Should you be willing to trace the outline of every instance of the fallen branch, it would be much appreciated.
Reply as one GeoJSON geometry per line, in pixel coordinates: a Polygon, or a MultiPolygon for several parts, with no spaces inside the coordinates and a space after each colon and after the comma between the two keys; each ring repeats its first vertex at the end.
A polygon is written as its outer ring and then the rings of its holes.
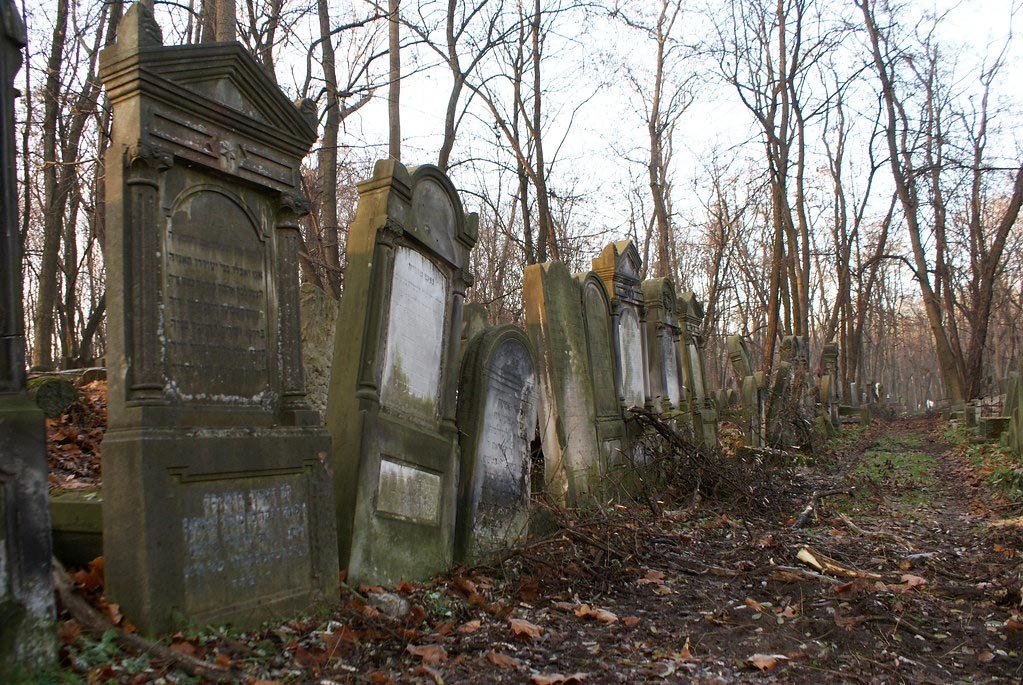
{"type": "Polygon", "coordinates": [[[801,528],[813,512],[814,514],[817,506],[821,499],[827,497],[842,494],[852,496],[856,493],[853,488],[838,488],[840,489],[820,490],[815,490],[812,494],[807,504],[790,528],[796,529],[801,528]]]}
{"type": "Polygon", "coordinates": [[[842,565],[833,559],[817,551],[813,550],[807,546],[802,546],[797,555],[798,559],[822,573],[826,573],[856,578],[865,578],[875,580],[880,580],[884,577],[874,573],[863,571],[842,565]]]}
{"type": "Polygon", "coordinates": [[[62,564],[55,557],[52,561],[52,575],[56,591],[62,605],[80,625],[94,637],[98,639],[111,630],[116,642],[121,648],[140,654],[148,654],[154,661],[180,669],[192,676],[207,681],[224,682],[243,679],[243,674],[233,669],[204,661],[171,649],[163,644],[152,642],[136,634],[129,633],[115,626],[91,606],[87,601],[77,594],[62,564]]]}
{"type": "Polygon", "coordinates": [[[869,531],[860,527],[850,520],[847,515],[840,513],[839,516],[846,525],[855,533],[862,536],[880,538],[888,538],[896,542],[912,552],[915,549],[913,545],[904,539],[897,535],[883,531],[869,531]]]}

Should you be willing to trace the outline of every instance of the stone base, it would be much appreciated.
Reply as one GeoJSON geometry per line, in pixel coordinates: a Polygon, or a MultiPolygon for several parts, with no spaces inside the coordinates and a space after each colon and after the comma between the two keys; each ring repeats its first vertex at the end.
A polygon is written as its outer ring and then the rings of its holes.
{"type": "Polygon", "coordinates": [[[166,632],[186,625],[231,624],[240,629],[252,628],[269,619],[305,610],[336,596],[338,571],[331,482],[325,464],[330,448],[329,436],[320,428],[276,428],[108,430],[103,445],[103,539],[107,595],[145,633],[166,632]]]}
{"type": "Polygon", "coordinates": [[[45,426],[42,412],[24,395],[0,395],[0,682],[8,682],[26,677],[53,666],[56,659],[54,598],[51,571],[51,546],[49,513],[47,507],[47,467],[45,447],[45,426]]]}
{"type": "Polygon", "coordinates": [[[989,416],[987,417],[982,417],[978,419],[978,434],[983,438],[990,440],[997,440],[1008,430],[1010,422],[1010,417],[998,416],[989,416]]]}
{"type": "Polygon", "coordinates": [[[102,493],[97,490],[60,490],[51,492],[49,501],[53,538],[53,553],[66,567],[83,567],[96,558],[103,555],[102,542],[102,493]]]}

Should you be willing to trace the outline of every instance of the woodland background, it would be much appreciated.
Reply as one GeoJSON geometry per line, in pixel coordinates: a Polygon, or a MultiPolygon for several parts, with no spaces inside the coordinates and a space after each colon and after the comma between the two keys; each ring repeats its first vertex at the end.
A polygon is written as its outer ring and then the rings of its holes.
{"type": "MultiPolygon", "coordinates": [[[[1015,368],[1023,346],[1023,236],[1018,218],[1023,196],[1023,105],[1017,92],[1022,50],[1011,30],[1023,21],[1023,1],[992,0],[964,3],[792,0],[420,0],[237,0],[238,37],[291,98],[312,98],[318,110],[320,138],[306,162],[303,178],[314,209],[303,225],[302,278],[339,298],[344,292],[344,241],[357,204],[356,181],[368,177],[374,160],[391,154],[409,164],[436,163],[452,176],[469,210],[480,212],[480,240],[471,259],[476,282],[468,297],[487,306],[493,321],[520,321],[523,266],[556,258],[581,271],[609,240],[633,238],[644,257],[646,277],[672,276],[679,291],[693,289],[704,304],[709,376],[714,387],[731,383],[723,336],[743,333],[769,369],[782,334],[807,335],[816,367],[821,344],[833,339],[841,345],[841,384],[881,381],[891,396],[915,406],[926,400],[973,398],[997,389],[997,381],[1015,368]],[[980,16],[994,31],[970,27],[980,16]]],[[[18,0],[30,34],[18,105],[19,186],[30,357],[35,368],[90,365],[104,355],[104,153],[109,141],[110,113],[97,73],[99,50],[112,42],[123,0],[18,0]]],[[[167,44],[197,42],[212,35],[217,5],[211,0],[156,1],[155,10],[167,44]]]]}

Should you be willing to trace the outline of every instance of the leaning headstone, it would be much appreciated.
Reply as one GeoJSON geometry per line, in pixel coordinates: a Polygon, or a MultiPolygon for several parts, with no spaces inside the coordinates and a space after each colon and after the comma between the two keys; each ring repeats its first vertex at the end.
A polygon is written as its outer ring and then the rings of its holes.
{"type": "Polygon", "coordinates": [[[536,428],[537,388],[533,356],[528,339],[523,331],[510,324],[489,329],[474,336],[463,358],[459,391],[457,418],[460,439],[461,463],[454,557],[459,561],[472,564],[484,561],[498,551],[509,548],[524,539],[529,525],[530,485],[530,447],[536,428]]]}
{"type": "Polygon", "coordinates": [[[17,215],[14,121],[14,79],[22,64],[21,51],[26,42],[25,28],[12,0],[2,0],[0,7],[0,197],[0,681],[23,681],[54,665],[56,654],[54,626],[55,616],[50,562],[51,543],[47,493],[47,468],[44,416],[25,393],[25,343],[23,323],[21,251],[17,215]]]}
{"type": "Polygon", "coordinates": [[[107,595],[144,632],[162,632],[187,624],[224,623],[250,627],[268,618],[309,608],[335,594],[338,570],[331,484],[326,464],[331,442],[305,399],[300,338],[298,264],[301,162],[316,137],[314,122],[287,99],[243,46],[235,42],[163,47],[160,30],[146,4],[133,3],[118,26],[117,43],[100,53],[100,73],[113,108],[113,135],[106,159],[109,426],[103,444],[103,541],[107,595]]]}
{"type": "Polygon", "coordinates": [[[691,399],[685,396],[683,386],[682,367],[679,350],[678,302],[673,283],[667,277],[644,280],[641,285],[644,302],[647,374],[649,382],[649,393],[655,409],[661,411],[680,409],[684,401],[691,399]]]}
{"type": "Polygon", "coordinates": [[[326,425],[334,437],[332,458],[337,502],[338,539],[341,563],[352,582],[384,583],[423,578],[446,568],[452,563],[458,466],[458,438],[455,421],[464,295],[472,280],[467,268],[469,253],[477,238],[477,215],[466,215],[454,186],[445,174],[432,165],[407,168],[395,160],[377,161],[371,178],[360,183],[357,213],[348,235],[346,285],[338,318],[326,425]]]}
{"type": "Polygon", "coordinates": [[[729,356],[737,382],[741,388],[739,404],[741,408],[743,429],[745,436],[746,444],[752,447],[763,447],[765,442],[764,409],[764,378],[762,372],[754,372],[750,353],[745,340],[740,336],[733,335],[727,337],[729,356]]]}
{"type": "Polygon", "coordinates": [[[615,354],[615,370],[619,396],[624,409],[636,406],[645,407],[650,397],[645,354],[646,345],[642,322],[644,318],[640,275],[642,266],[642,260],[636,247],[630,240],[608,243],[598,257],[592,260],[592,269],[604,283],[611,301],[613,350],[615,354]]]}
{"type": "Polygon", "coordinates": [[[615,378],[615,359],[612,330],[611,300],[603,282],[593,271],[582,274],[575,274],[575,278],[579,285],[594,406],[594,422],[601,458],[600,473],[605,474],[614,466],[622,462],[622,455],[633,454],[627,432],[615,378]]]}
{"type": "Polygon", "coordinates": [[[596,415],[586,320],[581,304],[579,284],[562,262],[527,265],[523,275],[523,300],[527,334],[536,353],[539,388],[538,416],[545,468],[544,484],[547,492],[556,499],[572,505],[579,505],[602,474],[595,428],[596,415]]]}
{"type": "Polygon", "coordinates": [[[694,429],[699,440],[706,446],[716,446],[718,442],[718,416],[711,403],[704,362],[704,353],[705,341],[702,334],[704,311],[703,305],[690,290],[680,296],[680,312],[683,349],[682,355],[684,376],[688,390],[690,411],[692,412],[694,429]]]}
{"type": "Polygon", "coordinates": [[[327,396],[333,352],[333,339],[338,309],[338,302],[320,288],[310,283],[303,283],[300,288],[301,333],[302,355],[305,382],[308,401],[321,417],[325,416],[327,396]]]}

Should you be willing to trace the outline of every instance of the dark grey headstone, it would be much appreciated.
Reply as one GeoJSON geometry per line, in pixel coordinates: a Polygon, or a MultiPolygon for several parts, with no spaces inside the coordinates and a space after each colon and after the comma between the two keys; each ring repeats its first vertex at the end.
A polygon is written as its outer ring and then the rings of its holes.
{"type": "Polygon", "coordinates": [[[14,131],[14,78],[21,65],[21,49],[25,43],[25,29],[12,0],[0,0],[0,155],[0,681],[24,680],[55,663],[55,649],[53,588],[50,568],[51,550],[50,523],[47,496],[47,472],[44,416],[25,393],[25,345],[22,314],[22,277],[17,216],[14,131]]]}
{"type": "Polygon", "coordinates": [[[305,211],[300,191],[300,163],[316,136],[314,128],[238,42],[163,47],[159,28],[145,4],[133,3],[119,25],[117,43],[101,53],[101,75],[113,108],[113,136],[107,156],[107,217],[109,426],[103,445],[103,536],[107,594],[142,631],[159,632],[190,623],[233,623],[241,628],[324,601],[335,593],[338,571],[331,482],[326,463],[331,441],[305,398],[301,353],[297,256],[298,219],[305,211]]]}
{"type": "Polygon", "coordinates": [[[507,325],[490,329],[474,337],[464,357],[459,393],[458,414],[461,454],[459,505],[456,517],[456,559],[470,563],[478,563],[498,551],[514,545],[524,538],[529,524],[530,476],[530,445],[536,426],[537,388],[533,356],[526,334],[515,326],[507,325]]]}

